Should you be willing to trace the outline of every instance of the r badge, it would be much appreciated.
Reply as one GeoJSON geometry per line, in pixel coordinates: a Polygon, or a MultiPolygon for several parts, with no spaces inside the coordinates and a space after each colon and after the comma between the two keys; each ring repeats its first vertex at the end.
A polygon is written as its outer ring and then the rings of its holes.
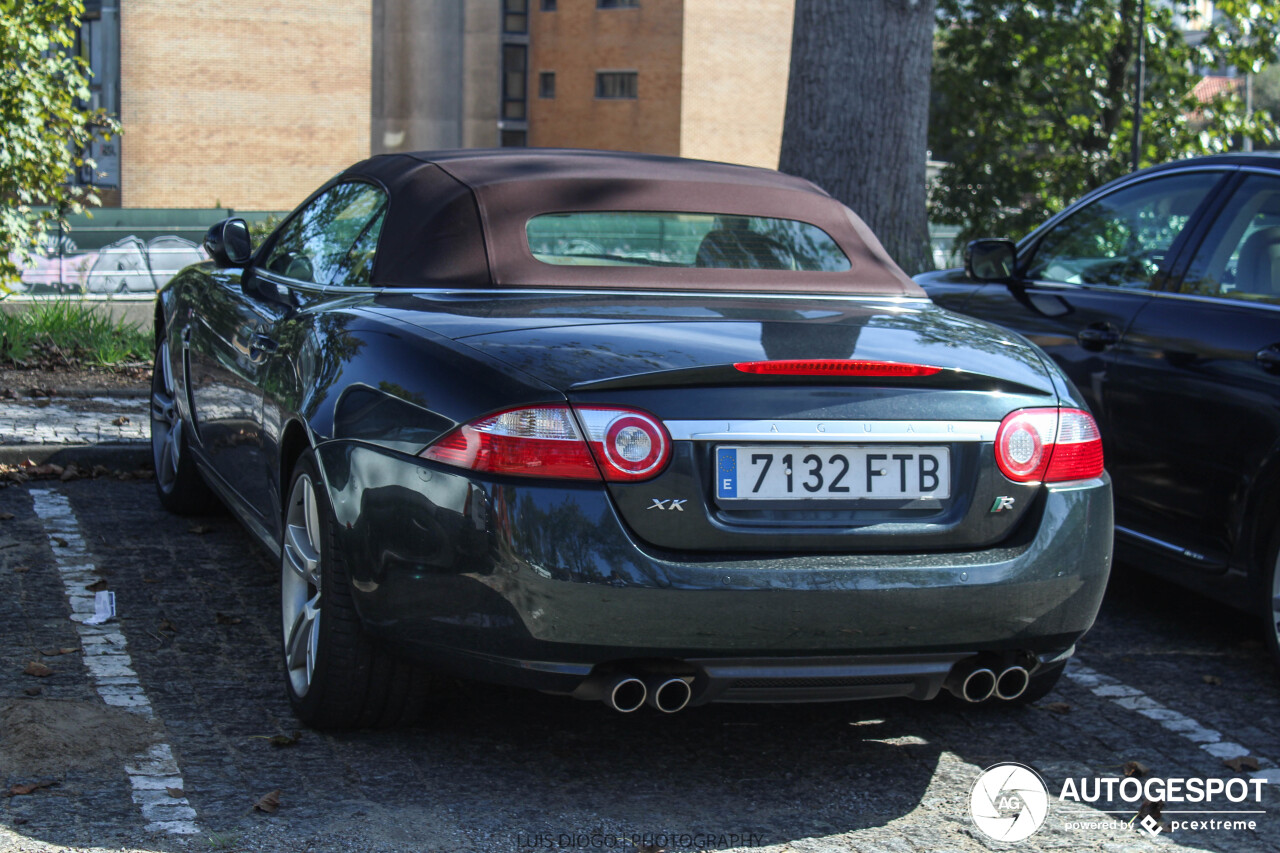
{"type": "Polygon", "coordinates": [[[1008,496],[998,496],[995,500],[988,512],[997,513],[1006,510],[1012,510],[1014,506],[1015,498],[1008,496]]]}

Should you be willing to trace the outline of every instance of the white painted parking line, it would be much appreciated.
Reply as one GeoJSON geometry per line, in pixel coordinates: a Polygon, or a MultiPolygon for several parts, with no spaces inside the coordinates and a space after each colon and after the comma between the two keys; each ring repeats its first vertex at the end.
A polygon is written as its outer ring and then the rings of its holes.
{"type": "MultiPolygon", "coordinates": [[[[1109,699],[1119,706],[1131,710],[1158,723],[1167,730],[1193,743],[1209,754],[1223,760],[1252,755],[1252,751],[1240,744],[1225,740],[1219,731],[1205,726],[1193,719],[1154,700],[1138,689],[1125,684],[1114,678],[1098,672],[1074,659],[1068,663],[1065,675],[1100,698],[1109,699]]],[[[1251,773],[1254,778],[1262,779],[1272,784],[1280,784],[1280,769],[1274,761],[1255,755],[1260,769],[1251,773]]]]}
{"type": "MultiPolygon", "coordinates": [[[[94,595],[85,588],[100,580],[74,514],[65,495],[51,489],[31,489],[34,511],[41,520],[63,582],[83,651],[83,660],[98,693],[106,704],[123,708],[155,720],[153,708],[133,668],[125,637],[117,625],[109,622],[101,625],[85,624],[94,614],[94,595]]],[[[196,823],[197,814],[185,796],[172,797],[166,789],[183,790],[185,785],[169,744],[159,743],[133,758],[124,768],[132,787],[132,797],[147,822],[146,830],[178,835],[193,835],[200,831],[196,823]]]]}

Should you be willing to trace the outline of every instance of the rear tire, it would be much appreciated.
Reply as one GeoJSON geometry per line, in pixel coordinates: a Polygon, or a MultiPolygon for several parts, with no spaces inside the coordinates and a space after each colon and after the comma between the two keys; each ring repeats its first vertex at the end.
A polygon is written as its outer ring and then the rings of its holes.
{"type": "Polygon", "coordinates": [[[432,688],[432,678],[415,665],[394,656],[374,643],[363,631],[353,602],[349,572],[336,532],[336,524],[313,452],[308,448],[295,463],[284,509],[281,551],[281,634],[287,693],[295,714],[305,725],[326,730],[391,726],[416,720],[424,710],[432,688]]]}
{"type": "Polygon", "coordinates": [[[188,448],[186,426],[176,406],[176,395],[167,335],[162,335],[155,354],[151,387],[151,406],[150,431],[156,490],[161,505],[169,512],[182,516],[208,514],[218,507],[218,500],[203,479],[188,448]]]}

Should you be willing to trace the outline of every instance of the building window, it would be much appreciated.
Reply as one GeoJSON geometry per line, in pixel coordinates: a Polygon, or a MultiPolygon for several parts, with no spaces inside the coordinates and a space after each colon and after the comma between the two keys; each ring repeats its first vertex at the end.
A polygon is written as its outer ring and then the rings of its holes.
{"type": "Polygon", "coordinates": [[[503,49],[503,94],[502,119],[526,120],[526,83],[528,46],[521,44],[504,44],[503,49]]]}
{"type": "Polygon", "coordinates": [[[504,8],[504,15],[503,30],[507,33],[528,33],[528,0],[503,0],[504,8]]]}
{"type": "Polygon", "coordinates": [[[525,147],[527,144],[527,132],[523,130],[511,130],[503,129],[500,134],[500,143],[502,147],[525,147]]]}
{"type": "Polygon", "coordinates": [[[633,71],[611,71],[607,72],[596,72],[596,97],[603,99],[636,99],[638,95],[638,73],[633,71]]]}
{"type": "Polygon", "coordinates": [[[545,12],[553,12],[557,10],[557,4],[556,0],[541,0],[541,10],[545,12]]]}
{"type": "Polygon", "coordinates": [[[597,8],[602,9],[629,8],[634,8],[639,6],[639,0],[597,0],[597,8]]]}
{"type": "Polygon", "coordinates": [[[555,88],[556,82],[555,72],[544,72],[539,73],[539,98],[552,99],[556,96],[555,88]]]}

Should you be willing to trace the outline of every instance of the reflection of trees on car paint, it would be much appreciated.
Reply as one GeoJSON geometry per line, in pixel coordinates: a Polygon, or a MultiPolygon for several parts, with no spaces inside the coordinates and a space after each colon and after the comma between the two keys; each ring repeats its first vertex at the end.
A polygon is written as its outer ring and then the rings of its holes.
{"type": "Polygon", "coordinates": [[[184,267],[205,260],[204,250],[192,241],[173,235],[162,235],[146,241],[136,236],[127,236],[97,250],[78,252],[74,242],[64,235],[46,242],[47,255],[33,258],[22,270],[21,281],[23,286],[19,291],[34,295],[92,293],[109,294],[154,293],[184,267]]]}

